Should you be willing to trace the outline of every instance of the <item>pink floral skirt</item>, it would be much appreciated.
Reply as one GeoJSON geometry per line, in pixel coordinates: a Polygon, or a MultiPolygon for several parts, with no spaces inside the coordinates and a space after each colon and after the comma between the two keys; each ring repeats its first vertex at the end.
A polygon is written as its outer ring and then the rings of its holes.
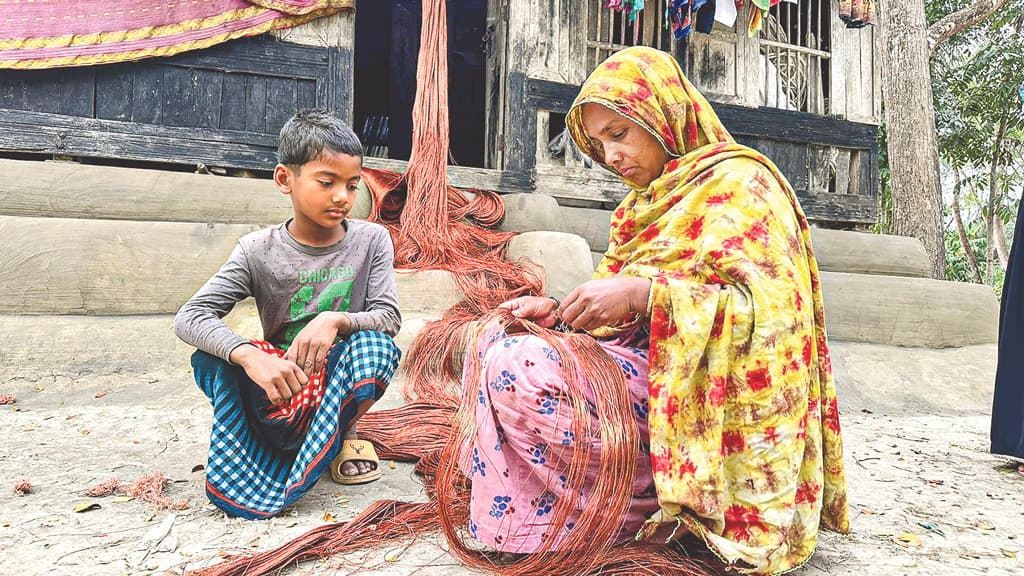
{"type": "MultiPolygon", "coordinates": [[[[588,498],[586,487],[597,475],[600,442],[593,438],[592,458],[582,496],[575,512],[564,525],[552,526],[552,508],[563,494],[573,444],[579,440],[573,436],[572,417],[558,355],[543,339],[530,335],[509,335],[495,322],[482,333],[474,351],[482,354],[483,368],[478,382],[463,381],[463,385],[478,388],[476,411],[478,432],[462,463],[463,469],[472,482],[469,529],[472,536],[479,543],[504,552],[531,553],[539,549],[543,538],[553,529],[564,535],[571,531],[588,498]]],[[[621,523],[620,539],[631,538],[658,506],[648,451],[647,332],[638,330],[625,339],[598,342],[625,373],[641,443],[630,506],[621,523]]],[[[594,400],[593,389],[585,382],[583,394],[591,404],[594,400]]],[[[598,422],[592,406],[590,429],[597,431],[598,422]]]]}

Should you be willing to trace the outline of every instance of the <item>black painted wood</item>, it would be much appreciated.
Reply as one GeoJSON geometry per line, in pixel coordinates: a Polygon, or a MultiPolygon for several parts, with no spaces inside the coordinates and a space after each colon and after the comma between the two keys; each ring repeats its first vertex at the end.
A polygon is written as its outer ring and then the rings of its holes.
{"type": "Polygon", "coordinates": [[[541,107],[533,105],[530,100],[529,83],[533,80],[527,79],[521,72],[510,72],[507,77],[506,99],[510,104],[506,109],[504,147],[505,170],[512,172],[529,172],[534,170],[536,163],[535,155],[537,135],[536,111],[541,107]],[[514,105],[517,102],[526,102],[525,106],[514,105]]]}
{"type": "MultiPolygon", "coordinates": [[[[852,122],[835,118],[763,107],[752,108],[712,102],[713,108],[737,141],[760,151],[772,160],[793,186],[809,218],[822,222],[868,224],[877,221],[877,178],[878,174],[876,129],[874,125],[852,122]],[[846,190],[830,191],[819,185],[813,191],[809,176],[812,170],[818,169],[809,155],[809,148],[827,146],[860,151],[856,177],[859,181],[860,194],[849,194],[846,190]]],[[[543,109],[564,114],[568,111],[579,90],[577,86],[530,78],[525,80],[525,105],[511,114],[514,124],[507,128],[521,146],[506,146],[506,169],[511,170],[531,170],[535,167],[536,112],[543,109]]],[[[515,79],[510,74],[510,91],[515,79]]]]}
{"type": "MultiPolygon", "coordinates": [[[[725,126],[735,135],[765,137],[777,140],[838,146],[850,148],[872,148],[876,139],[876,126],[869,124],[857,123],[835,118],[765,107],[752,108],[722,103],[710,102],[725,126]]],[[[531,107],[563,113],[568,111],[579,90],[578,86],[531,78],[527,80],[526,101],[531,107]]]]}
{"type": "Polygon", "coordinates": [[[337,110],[344,118],[351,115],[352,53],[348,50],[292,45],[265,36],[236,40],[212,48],[167,58],[154,58],[139,62],[56,70],[0,72],[0,112],[2,116],[0,150],[31,150],[64,155],[135,159],[163,162],[200,162],[214,166],[267,169],[271,167],[277,134],[284,122],[299,108],[323,107],[337,110]]]}
{"type": "Polygon", "coordinates": [[[0,110],[0,150],[119,159],[130,159],[182,164],[226,165],[219,160],[230,159],[232,167],[267,170],[272,169],[275,163],[276,137],[271,135],[224,130],[146,125],[117,121],[70,117],[63,115],[22,111],[0,110]]]}
{"type": "Polygon", "coordinates": [[[95,117],[101,119],[124,121],[130,121],[132,117],[135,76],[123,73],[123,67],[117,65],[95,68],[95,117]]]}

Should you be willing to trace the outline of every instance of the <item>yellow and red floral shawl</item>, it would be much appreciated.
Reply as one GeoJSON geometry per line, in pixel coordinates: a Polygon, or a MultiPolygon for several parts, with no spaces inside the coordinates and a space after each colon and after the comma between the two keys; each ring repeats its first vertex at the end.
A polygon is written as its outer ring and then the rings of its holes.
{"type": "Polygon", "coordinates": [[[616,53],[598,67],[583,86],[566,120],[578,146],[597,162],[604,160],[592,150],[581,120],[581,105],[594,102],[616,111],[657,136],[671,156],[661,176],[644,189],[634,188],[614,212],[608,249],[594,278],[624,275],[651,278],[649,384],[651,456],[661,510],[655,521],[680,521],[729,566],[751,574],[780,574],[804,564],[815,550],[820,525],[843,533],[849,530],[839,417],[826,337],[818,268],[811,248],[809,227],[792,188],[771,162],[756,151],[735,143],[706,101],[685,78],[674,58],[662,52],[640,46],[616,53]]]}

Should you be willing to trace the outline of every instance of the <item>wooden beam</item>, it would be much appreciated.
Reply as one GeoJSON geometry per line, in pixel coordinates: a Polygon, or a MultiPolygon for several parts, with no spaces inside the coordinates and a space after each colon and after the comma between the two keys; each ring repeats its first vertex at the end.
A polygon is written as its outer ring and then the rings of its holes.
{"type": "MultiPolygon", "coordinates": [[[[754,108],[717,102],[710,102],[725,126],[734,134],[794,142],[819,144],[851,148],[871,149],[875,144],[877,127],[871,124],[852,122],[840,119],[767,107],[754,108]]],[[[580,87],[555,82],[530,78],[527,82],[527,103],[529,107],[567,113],[580,87]]]]}

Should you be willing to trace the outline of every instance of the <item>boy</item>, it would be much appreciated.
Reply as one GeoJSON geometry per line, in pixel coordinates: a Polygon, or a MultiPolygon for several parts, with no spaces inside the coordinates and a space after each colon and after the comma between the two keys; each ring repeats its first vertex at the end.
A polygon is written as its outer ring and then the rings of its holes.
{"type": "Polygon", "coordinates": [[[280,192],[290,195],[295,215],[288,222],[243,236],[225,265],[179,310],[174,323],[176,335],[199,349],[192,358],[196,382],[213,403],[214,419],[207,470],[207,494],[216,505],[229,513],[249,518],[270,517],[302,496],[317,480],[329,463],[333,479],[345,484],[369,482],[380,477],[379,461],[370,443],[356,439],[354,422],[383,394],[401,356],[392,339],[401,325],[393,267],[393,247],[387,230],[378,224],[345,219],[354,202],[362,167],[362,147],[353,130],[327,111],[299,111],[281,130],[274,180],[280,192]],[[232,331],[222,320],[238,301],[254,296],[267,342],[250,342],[232,331]]]}

